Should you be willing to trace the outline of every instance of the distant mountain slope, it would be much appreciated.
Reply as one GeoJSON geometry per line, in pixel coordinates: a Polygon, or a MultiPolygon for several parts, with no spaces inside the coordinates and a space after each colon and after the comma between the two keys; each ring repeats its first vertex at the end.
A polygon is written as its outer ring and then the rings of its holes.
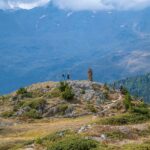
{"type": "Polygon", "coordinates": [[[138,96],[144,99],[146,102],[150,103],[150,73],[148,73],[148,74],[140,76],[133,77],[124,79],[125,80],[122,80],[115,82],[115,87],[119,88],[122,85],[128,89],[133,95],[138,96]]]}
{"type": "Polygon", "coordinates": [[[126,77],[143,73],[150,72],[150,22],[148,18],[150,15],[150,8],[138,11],[114,11],[110,12],[106,11],[92,12],[87,11],[75,12],[60,10],[50,5],[49,6],[37,8],[31,10],[5,11],[0,11],[0,56],[2,56],[0,60],[0,93],[8,93],[21,87],[42,81],[52,80],[59,81],[62,73],[70,72],[72,79],[82,80],[87,78],[87,70],[90,66],[94,72],[94,81],[107,82],[126,77]]]}

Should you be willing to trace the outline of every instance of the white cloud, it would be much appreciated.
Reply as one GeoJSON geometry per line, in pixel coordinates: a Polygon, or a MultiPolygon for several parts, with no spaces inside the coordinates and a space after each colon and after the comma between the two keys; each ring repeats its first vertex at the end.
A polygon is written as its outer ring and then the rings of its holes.
{"type": "Polygon", "coordinates": [[[0,0],[0,9],[4,9],[2,10],[9,9],[27,9],[25,10],[33,9],[33,8],[45,5],[51,1],[49,0],[0,0]]]}
{"type": "Polygon", "coordinates": [[[74,11],[88,10],[92,11],[105,10],[119,10],[142,9],[150,6],[150,0],[0,0],[0,9],[32,9],[32,8],[41,6],[51,3],[57,7],[61,9],[69,10],[74,11]]]}
{"type": "Polygon", "coordinates": [[[120,10],[137,9],[142,9],[150,6],[150,0],[52,0],[55,5],[62,9],[67,9],[76,11],[85,10],[93,10],[91,11],[100,10],[120,10]]]}

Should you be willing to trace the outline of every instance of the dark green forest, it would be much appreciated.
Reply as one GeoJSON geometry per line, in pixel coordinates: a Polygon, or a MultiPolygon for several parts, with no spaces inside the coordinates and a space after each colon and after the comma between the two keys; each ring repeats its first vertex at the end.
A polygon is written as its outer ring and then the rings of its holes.
{"type": "Polygon", "coordinates": [[[128,89],[129,92],[134,96],[136,96],[142,99],[146,102],[150,103],[150,73],[143,75],[134,77],[130,77],[125,79],[114,82],[113,86],[116,88],[120,88],[120,86],[122,86],[128,89]]]}

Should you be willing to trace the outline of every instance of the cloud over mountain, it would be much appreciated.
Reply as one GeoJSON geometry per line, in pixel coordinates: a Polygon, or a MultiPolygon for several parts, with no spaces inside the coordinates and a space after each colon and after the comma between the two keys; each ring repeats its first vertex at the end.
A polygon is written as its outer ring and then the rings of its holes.
{"type": "Polygon", "coordinates": [[[0,3],[0,9],[31,9],[35,7],[39,7],[47,4],[50,3],[56,6],[61,9],[65,9],[74,11],[91,10],[89,11],[107,10],[130,10],[130,9],[134,10],[143,9],[150,6],[150,0],[1,0],[0,3]]]}
{"type": "Polygon", "coordinates": [[[50,0],[0,0],[0,9],[6,10],[7,9],[27,9],[25,10],[33,9],[33,8],[42,6],[47,4],[50,0]]]}

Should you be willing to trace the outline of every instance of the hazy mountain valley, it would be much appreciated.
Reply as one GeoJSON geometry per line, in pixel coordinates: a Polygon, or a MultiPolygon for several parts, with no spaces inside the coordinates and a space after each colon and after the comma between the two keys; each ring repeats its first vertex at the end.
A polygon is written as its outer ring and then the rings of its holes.
{"type": "Polygon", "coordinates": [[[149,45],[150,37],[150,22],[147,18],[150,13],[150,8],[138,11],[104,11],[92,12],[86,11],[76,12],[60,10],[50,4],[48,6],[37,8],[30,10],[4,11],[0,10],[0,20],[4,20],[0,24],[0,52],[1,56],[0,65],[0,85],[1,83],[0,93],[8,93],[24,86],[41,81],[53,80],[58,81],[61,79],[61,74],[65,72],[70,72],[72,75],[72,79],[86,79],[86,72],[88,67],[92,67],[94,71],[94,77],[95,81],[108,82],[139,74],[142,74],[150,71],[149,61],[150,59],[149,45]]]}

